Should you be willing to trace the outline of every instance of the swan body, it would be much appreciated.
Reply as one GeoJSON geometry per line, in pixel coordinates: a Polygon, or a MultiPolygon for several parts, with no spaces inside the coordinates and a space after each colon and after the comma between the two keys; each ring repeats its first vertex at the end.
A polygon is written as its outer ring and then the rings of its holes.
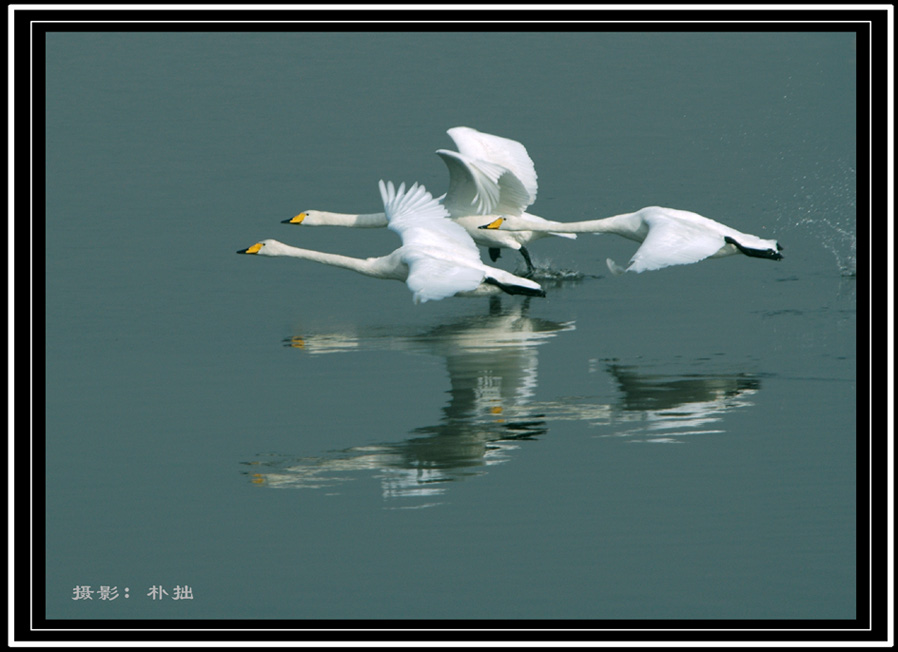
{"type": "Polygon", "coordinates": [[[502,292],[535,296],[546,296],[539,284],[482,263],[475,243],[466,230],[448,219],[448,211],[424,187],[415,184],[406,191],[403,183],[397,190],[392,182],[378,184],[384,204],[384,214],[390,229],[399,234],[403,245],[386,256],[362,259],[294,247],[272,239],[264,240],[236,253],[299,258],[351,270],[371,277],[404,281],[412,292],[415,304],[453,296],[480,296],[502,292]]]}
{"type": "MultiPolygon", "coordinates": [[[[450,218],[465,228],[477,244],[487,247],[492,261],[497,259],[502,248],[519,251],[527,264],[528,271],[532,272],[533,264],[525,245],[540,238],[552,236],[575,238],[574,233],[557,233],[543,227],[550,221],[524,211],[535,201],[538,187],[535,167],[524,146],[517,141],[485,133],[466,127],[455,127],[446,131],[456,144],[458,151],[440,149],[436,151],[447,167],[450,177],[448,191],[437,200],[447,209],[450,218]],[[505,215],[521,216],[542,228],[532,231],[479,230],[482,223],[505,215]]],[[[385,213],[356,214],[311,210],[307,210],[284,222],[309,226],[338,226],[364,228],[386,227],[389,223],[385,213]]]]}
{"type": "Polygon", "coordinates": [[[741,253],[749,256],[777,260],[782,259],[782,248],[776,240],[769,240],[740,232],[723,224],[689,211],[651,206],[634,212],[601,219],[567,223],[548,221],[536,224],[523,216],[502,216],[488,224],[481,225],[481,230],[503,230],[529,232],[542,229],[571,233],[611,233],[642,243],[625,269],[608,258],[606,262],[610,270],[617,275],[629,271],[638,273],[674,265],[695,263],[708,258],[721,257],[741,253]]]}

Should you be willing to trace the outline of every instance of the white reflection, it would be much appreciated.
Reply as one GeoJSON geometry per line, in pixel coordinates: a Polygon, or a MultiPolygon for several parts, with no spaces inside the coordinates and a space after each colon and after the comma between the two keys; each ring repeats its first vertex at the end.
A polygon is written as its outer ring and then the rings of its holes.
{"type": "Polygon", "coordinates": [[[538,346],[575,327],[573,322],[555,322],[528,316],[528,301],[503,308],[499,301],[491,302],[489,315],[466,317],[455,323],[439,326],[424,333],[403,336],[377,332],[361,336],[350,332],[309,334],[292,338],[286,344],[313,356],[359,350],[385,349],[437,355],[445,359],[450,382],[449,400],[438,423],[414,429],[409,437],[398,442],[333,451],[322,457],[290,459],[278,455],[254,463],[264,469],[252,475],[253,481],[273,487],[325,488],[353,479],[360,472],[373,472],[380,481],[384,497],[436,497],[445,491],[446,483],[483,472],[485,467],[505,462],[519,440],[532,438],[548,431],[544,419],[529,409],[537,388],[538,346]]]}
{"type": "Polygon", "coordinates": [[[633,442],[678,443],[690,436],[724,433],[723,420],[728,411],[751,406],[751,396],[761,388],[758,378],[745,374],[645,374],[633,366],[591,360],[590,371],[607,373],[613,383],[612,399],[602,396],[564,397],[549,401],[538,401],[538,347],[565,331],[575,330],[574,322],[555,322],[528,316],[528,301],[504,308],[494,301],[488,315],[467,317],[420,334],[396,335],[394,331],[357,333],[308,333],[285,342],[308,356],[381,349],[438,355],[445,358],[450,383],[449,398],[437,423],[416,428],[399,441],[331,451],[317,457],[298,457],[279,454],[261,456],[253,463],[252,482],[270,487],[334,490],[343,483],[360,478],[378,478],[384,498],[420,500],[393,502],[395,506],[416,508],[436,504],[450,482],[485,473],[490,466],[507,462],[522,442],[546,434],[552,422],[576,421],[599,436],[625,438],[633,442]]]}
{"type": "Polygon", "coordinates": [[[606,431],[600,436],[629,438],[633,441],[659,443],[683,442],[682,437],[697,435],[719,434],[725,432],[722,422],[727,412],[753,405],[751,398],[761,387],[757,377],[747,374],[716,374],[672,375],[639,373],[635,367],[608,363],[605,368],[613,379],[620,393],[620,399],[611,404],[601,405],[582,398],[565,398],[533,405],[546,414],[546,420],[581,420],[594,427],[601,426],[606,431]]]}

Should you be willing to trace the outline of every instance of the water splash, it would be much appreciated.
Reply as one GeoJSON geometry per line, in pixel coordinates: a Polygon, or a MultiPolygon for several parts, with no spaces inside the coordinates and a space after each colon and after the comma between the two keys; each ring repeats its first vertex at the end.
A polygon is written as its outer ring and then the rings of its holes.
{"type": "Polygon", "coordinates": [[[793,196],[798,205],[790,209],[800,216],[793,225],[806,230],[834,257],[841,276],[853,278],[857,273],[856,250],[857,242],[856,169],[853,165],[841,164],[824,171],[814,171],[796,180],[798,187],[793,196]]]}
{"type": "MultiPolygon", "coordinates": [[[[588,274],[575,270],[556,266],[551,260],[534,260],[534,269],[530,277],[535,281],[546,287],[557,289],[564,286],[568,287],[578,285],[586,280],[603,278],[602,275],[588,274]]],[[[527,270],[520,267],[515,269],[514,273],[522,276],[527,274],[527,270]]]]}

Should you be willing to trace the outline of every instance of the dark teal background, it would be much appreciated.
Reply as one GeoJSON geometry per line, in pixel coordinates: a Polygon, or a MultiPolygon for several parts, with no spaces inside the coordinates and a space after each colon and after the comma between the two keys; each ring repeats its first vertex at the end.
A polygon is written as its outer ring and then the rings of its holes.
{"type": "MultiPolygon", "coordinates": [[[[855,484],[855,46],[853,34],[833,33],[50,33],[47,37],[46,333],[47,379],[47,617],[52,618],[852,619],[856,615],[855,484]],[[627,261],[637,244],[610,235],[541,240],[530,247],[548,288],[546,299],[454,299],[414,306],[407,287],[301,261],[235,256],[234,252],[270,236],[303,247],[365,257],[391,252],[399,240],[391,231],[293,227],[279,223],[302,210],[379,211],[378,179],[422,183],[436,195],[445,191],[448,174],[433,150],[453,146],[444,130],[459,124],[522,141],[536,163],[540,192],[531,212],[558,221],[604,217],[655,204],[690,210],[785,245],[783,262],[734,257],[617,278],[607,273],[605,258],[627,261]],[[129,599],[73,601],[76,586],[129,588],[129,599]],[[154,586],[191,586],[193,601],[152,600],[145,595],[154,586]]],[[[519,257],[507,251],[497,264],[514,270],[519,257]]]]}

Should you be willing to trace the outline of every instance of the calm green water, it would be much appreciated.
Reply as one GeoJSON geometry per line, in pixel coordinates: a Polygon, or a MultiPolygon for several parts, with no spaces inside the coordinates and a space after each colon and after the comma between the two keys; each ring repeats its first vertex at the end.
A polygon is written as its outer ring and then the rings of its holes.
{"type": "MultiPolygon", "coordinates": [[[[855,53],[853,35],[780,33],[284,34],[54,33],[47,39],[47,614],[47,618],[549,619],[855,618],[855,505],[855,53]],[[262,238],[354,256],[384,255],[399,244],[390,230],[311,229],[280,224],[302,210],[377,211],[379,179],[422,183],[441,195],[448,177],[434,150],[453,146],[444,131],[459,124],[521,140],[536,163],[541,188],[532,212],[554,220],[591,219],[655,204],[691,210],[785,245],[783,262],[734,257],[638,275],[610,276],[603,260],[627,261],[637,245],[611,235],[541,240],[530,247],[549,293],[545,299],[453,299],[414,306],[407,287],[301,261],[233,255],[262,238]],[[72,600],[81,585],[96,591],[93,600],[72,600]],[[102,586],[116,587],[119,600],[99,600],[102,586]],[[178,586],[191,588],[193,600],[174,600],[178,586]],[[170,593],[159,601],[146,596],[157,585],[170,593]]],[[[498,263],[513,271],[519,258],[507,251],[498,263]]]]}

